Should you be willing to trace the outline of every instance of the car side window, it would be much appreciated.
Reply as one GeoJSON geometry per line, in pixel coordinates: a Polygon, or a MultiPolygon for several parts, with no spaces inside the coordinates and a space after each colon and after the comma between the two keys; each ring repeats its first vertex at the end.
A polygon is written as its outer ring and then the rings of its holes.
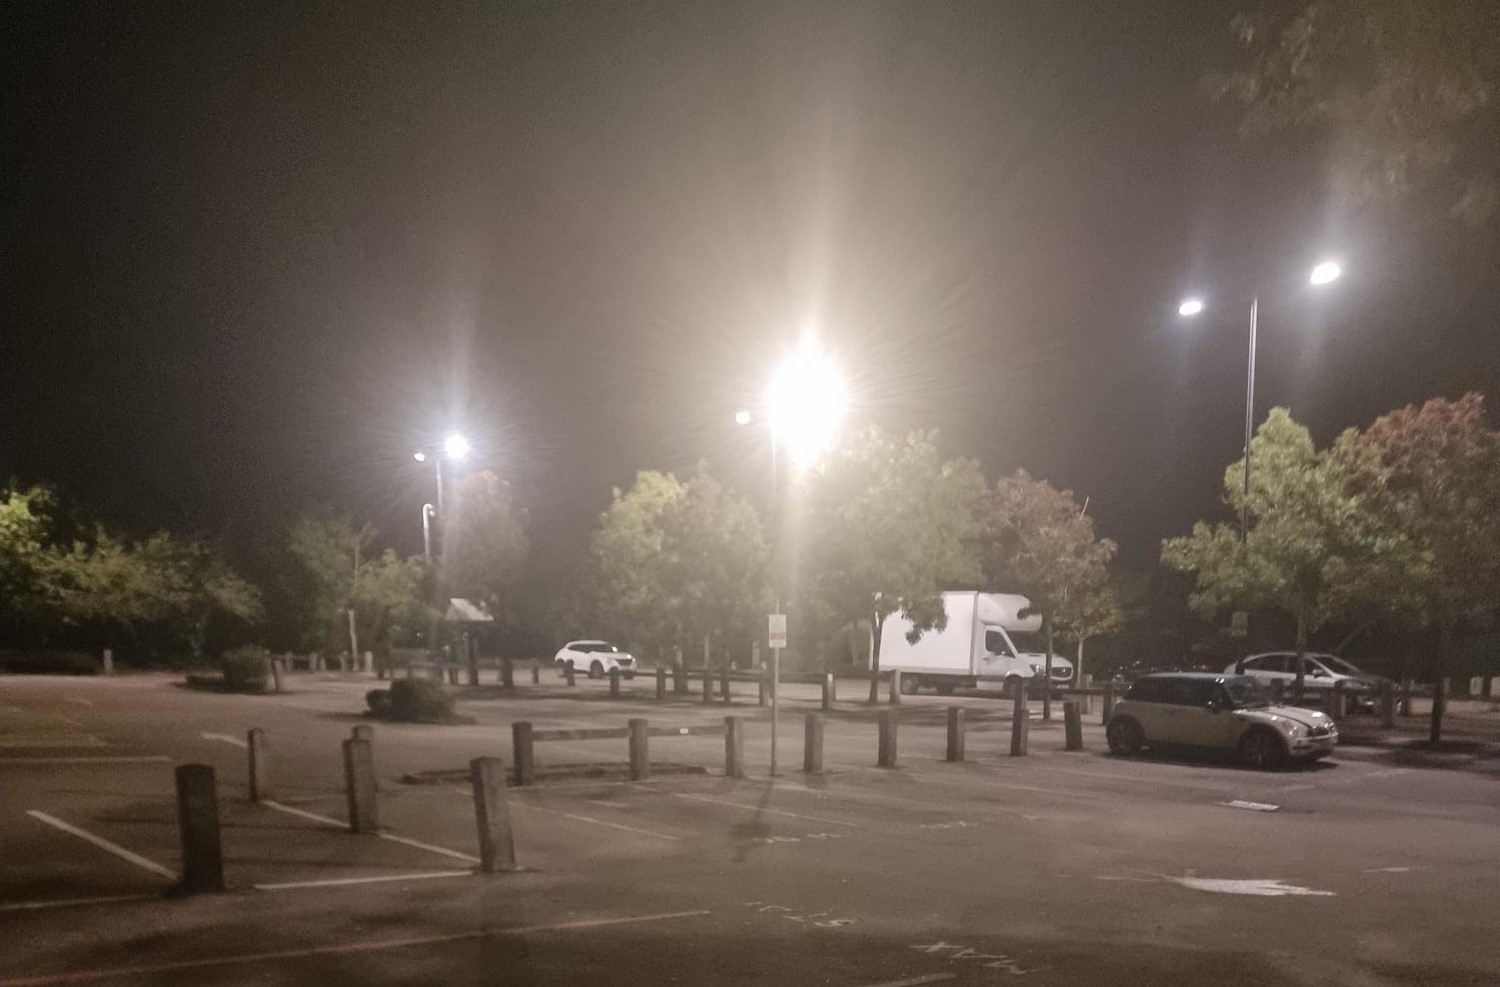
{"type": "Polygon", "coordinates": [[[1164,683],[1160,680],[1142,679],[1133,684],[1126,698],[1132,701],[1148,703],[1158,703],[1163,701],[1161,688],[1164,683]]]}
{"type": "Polygon", "coordinates": [[[1163,684],[1166,685],[1164,702],[1172,705],[1185,706],[1199,705],[1196,700],[1196,683],[1183,679],[1173,679],[1163,684]]]}

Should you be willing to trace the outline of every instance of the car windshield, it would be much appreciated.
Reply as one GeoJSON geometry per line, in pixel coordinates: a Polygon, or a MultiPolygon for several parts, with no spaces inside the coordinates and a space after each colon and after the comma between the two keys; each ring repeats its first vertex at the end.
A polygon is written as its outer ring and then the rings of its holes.
{"type": "Polygon", "coordinates": [[[1224,687],[1228,694],[1230,708],[1248,708],[1270,706],[1270,698],[1265,689],[1253,679],[1248,677],[1237,677],[1224,680],[1224,687]]]}
{"type": "Polygon", "coordinates": [[[1030,653],[1045,654],[1047,650],[1044,635],[1038,631],[1023,631],[1010,630],[1006,632],[1020,654],[1030,653]]]}

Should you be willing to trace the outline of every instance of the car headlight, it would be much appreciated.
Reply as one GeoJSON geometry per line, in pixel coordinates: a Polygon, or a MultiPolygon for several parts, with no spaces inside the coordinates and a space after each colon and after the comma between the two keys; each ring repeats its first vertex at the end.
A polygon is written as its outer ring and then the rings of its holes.
{"type": "Polygon", "coordinates": [[[1283,718],[1278,721],[1279,728],[1291,738],[1296,736],[1305,729],[1301,724],[1289,719],[1283,718]]]}

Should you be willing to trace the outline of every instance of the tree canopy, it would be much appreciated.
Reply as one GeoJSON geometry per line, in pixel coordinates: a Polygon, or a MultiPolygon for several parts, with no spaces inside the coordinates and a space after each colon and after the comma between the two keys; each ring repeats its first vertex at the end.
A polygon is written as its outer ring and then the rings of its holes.
{"type": "Polygon", "coordinates": [[[512,626],[517,618],[516,589],[528,549],[526,511],[515,504],[508,486],[493,473],[486,471],[469,475],[458,486],[452,499],[451,515],[443,527],[442,580],[446,596],[460,597],[483,603],[498,623],[512,626]]]}

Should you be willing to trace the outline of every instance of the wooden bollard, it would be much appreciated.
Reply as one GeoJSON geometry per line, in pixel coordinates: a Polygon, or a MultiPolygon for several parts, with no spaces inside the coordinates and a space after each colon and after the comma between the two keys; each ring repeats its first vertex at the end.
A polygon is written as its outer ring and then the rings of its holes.
{"type": "Polygon", "coordinates": [[[366,724],[356,724],[351,731],[351,739],[364,741],[373,744],[375,735],[373,726],[366,724]]]}
{"type": "Polygon", "coordinates": [[[1412,715],[1412,700],[1413,684],[1411,678],[1403,678],[1401,686],[1401,693],[1399,707],[1399,714],[1403,717],[1408,717],[1412,715]]]}
{"type": "Polygon", "coordinates": [[[628,721],[630,731],[629,742],[629,780],[643,780],[649,776],[648,720],[641,718],[633,718],[628,721]]]}
{"type": "Polygon", "coordinates": [[[502,759],[490,757],[479,757],[470,761],[470,777],[474,800],[480,858],[479,871],[487,874],[516,870],[516,864],[513,834],[505,796],[505,769],[502,759]]]}
{"type": "Polygon", "coordinates": [[[576,674],[574,666],[570,661],[563,666],[564,675],[567,686],[571,687],[576,685],[576,674]]]}
{"type": "Polygon", "coordinates": [[[743,778],[745,773],[743,755],[743,724],[740,717],[726,715],[724,719],[725,731],[725,776],[733,778],[743,778]]]}
{"type": "Polygon", "coordinates": [[[1346,715],[1346,684],[1344,680],[1334,682],[1330,703],[1330,715],[1336,723],[1342,722],[1346,715]]]}
{"type": "Polygon", "coordinates": [[[533,685],[540,685],[540,664],[534,663],[531,668],[531,681],[533,685]]]}
{"type": "Polygon", "coordinates": [[[183,865],[182,873],[176,890],[188,894],[224,891],[223,866],[214,769],[210,765],[188,764],[175,768],[175,782],[183,865]]]}
{"type": "Polygon", "coordinates": [[[512,724],[513,758],[516,775],[516,785],[523,786],[534,784],[535,774],[533,728],[530,722],[520,721],[512,724]]]}
{"type": "Polygon", "coordinates": [[[892,705],[900,705],[901,701],[901,687],[902,673],[900,669],[896,669],[891,672],[890,682],[889,703],[892,705]]]}
{"type": "Polygon", "coordinates": [[[680,664],[674,664],[672,668],[672,683],[674,695],[686,695],[688,691],[688,684],[684,675],[684,670],[680,664]]]}
{"type": "Polygon", "coordinates": [[[726,704],[732,703],[731,692],[730,670],[727,663],[720,669],[720,686],[721,700],[726,704]]]}
{"type": "Polygon", "coordinates": [[[342,741],[349,829],[353,833],[376,833],[378,829],[378,812],[372,746],[369,742],[355,739],[342,741]]]}
{"type": "Polygon", "coordinates": [[[1083,749],[1082,728],[1082,712],[1080,702],[1076,699],[1069,699],[1064,701],[1065,750],[1076,751],[1083,749]]]}
{"type": "Polygon", "coordinates": [[[1021,679],[1016,682],[1014,693],[1010,750],[1010,756],[1026,756],[1029,737],[1029,704],[1027,698],[1027,680],[1021,679]]]}
{"type": "MultiPolygon", "coordinates": [[[[448,683],[455,686],[459,684],[459,666],[455,664],[448,666],[448,683]]],[[[477,678],[477,670],[471,674],[477,678]]],[[[477,680],[470,683],[477,684],[477,680]]]]}
{"type": "Polygon", "coordinates": [[[666,690],[667,670],[663,667],[658,667],[655,674],[656,680],[656,700],[664,700],[666,697],[666,690]]]}
{"type": "Polygon", "coordinates": [[[112,648],[104,648],[101,653],[102,673],[107,676],[114,674],[114,659],[112,648]]]}
{"type": "Polygon", "coordinates": [[[818,774],[823,772],[823,753],[824,719],[821,714],[813,713],[806,715],[803,769],[805,773],[818,774]]]}
{"type": "Polygon", "coordinates": [[[1381,717],[1382,727],[1389,729],[1396,727],[1396,696],[1393,683],[1387,681],[1382,683],[1380,689],[1381,717]]]}
{"type": "Polygon", "coordinates": [[[834,700],[834,677],[832,673],[825,673],[822,684],[821,707],[824,711],[830,710],[834,700]]]}
{"type": "Polygon", "coordinates": [[[965,758],[965,710],[961,707],[949,707],[947,714],[947,743],[946,760],[952,762],[962,762],[965,758]]]}
{"type": "Polygon", "coordinates": [[[514,688],[514,672],[511,660],[507,657],[502,657],[500,666],[501,680],[502,687],[509,688],[514,688]]]}
{"type": "Polygon", "coordinates": [[[1434,682],[1432,704],[1432,715],[1430,719],[1429,742],[1435,746],[1440,742],[1440,731],[1447,704],[1447,696],[1450,684],[1449,679],[1445,677],[1437,677],[1434,682]]]}
{"type": "Polygon", "coordinates": [[[277,693],[281,693],[285,692],[286,664],[284,660],[280,658],[272,658],[271,663],[273,686],[273,691],[277,693]]]}
{"type": "Polygon", "coordinates": [[[258,802],[273,797],[271,766],[271,754],[264,730],[257,728],[252,728],[247,735],[248,777],[249,797],[251,802],[258,802]]]}
{"type": "Polygon", "coordinates": [[[712,673],[709,669],[705,669],[702,676],[702,702],[706,705],[712,704],[713,700],[713,678],[712,673]]]}
{"type": "Polygon", "coordinates": [[[880,711],[878,725],[878,767],[895,767],[897,763],[897,715],[895,710],[888,709],[880,711]]]}
{"type": "Polygon", "coordinates": [[[1101,705],[1102,711],[1101,723],[1107,725],[1112,714],[1115,701],[1114,686],[1113,680],[1105,684],[1101,705]]]}
{"type": "Polygon", "coordinates": [[[769,682],[770,670],[769,665],[762,669],[758,684],[758,705],[763,707],[767,706],[770,688],[769,682]]]}
{"type": "Polygon", "coordinates": [[[609,689],[611,698],[619,698],[620,694],[620,670],[618,666],[609,669],[609,689]]]}

